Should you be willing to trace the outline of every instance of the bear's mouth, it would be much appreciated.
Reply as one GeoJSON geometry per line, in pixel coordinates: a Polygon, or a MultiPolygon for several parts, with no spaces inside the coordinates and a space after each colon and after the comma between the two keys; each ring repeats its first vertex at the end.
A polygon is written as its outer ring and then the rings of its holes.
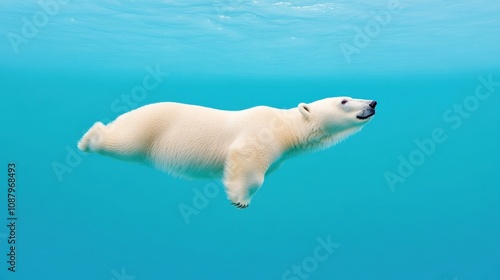
{"type": "Polygon", "coordinates": [[[357,116],[358,119],[363,120],[367,119],[373,116],[374,114],[375,116],[375,109],[371,108],[370,108],[363,110],[361,114],[357,116]]]}

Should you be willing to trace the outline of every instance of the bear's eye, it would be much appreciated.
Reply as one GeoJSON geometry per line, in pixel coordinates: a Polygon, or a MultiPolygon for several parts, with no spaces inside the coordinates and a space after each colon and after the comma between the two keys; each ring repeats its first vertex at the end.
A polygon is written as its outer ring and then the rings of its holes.
{"type": "Polygon", "coordinates": [[[345,99],[343,100],[342,100],[341,104],[344,105],[349,101],[345,99]]]}

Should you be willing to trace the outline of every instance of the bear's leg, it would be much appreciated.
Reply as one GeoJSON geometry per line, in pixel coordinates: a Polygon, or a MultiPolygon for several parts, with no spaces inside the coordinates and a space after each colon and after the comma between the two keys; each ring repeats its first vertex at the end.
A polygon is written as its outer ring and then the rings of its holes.
{"type": "Polygon", "coordinates": [[[129,127],[118,126],[113,123],[106,125],[100,122],[96,122],[84,135],[77,145],[79,149],[85,152],[94,152],[114,157],[122,160],[143,161],[147,155],[144,152],[144,144],[150,144],[143,139],[147,139],[147,134],[137,133],[135,129],[128,129],[129,127]]]}
{"type": "Polygon", "coordinates": [[[228,155],[225,167],[223,180],[228,198],[234,206],[243,209],[248,207],[254,194],[256,193],[263,183],[267,167],[265,163],[260,158],[253,156],[256,154],[251,151],[243,149],[231,149],[228,155]]]}

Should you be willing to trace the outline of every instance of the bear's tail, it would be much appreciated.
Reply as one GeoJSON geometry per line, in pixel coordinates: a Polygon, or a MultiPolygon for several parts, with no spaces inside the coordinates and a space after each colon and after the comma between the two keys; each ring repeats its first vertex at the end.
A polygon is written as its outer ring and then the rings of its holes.
{"type": "Polygon", "coordinates": [[[103,141],[102,140],[104,136],[104,131],[105,125],[101,122],[96,122],[84,135],[80,140],[77,145],[80,150],[84,152],[87,152],[96,151],[99,146],[99,143],[103,141]]]}

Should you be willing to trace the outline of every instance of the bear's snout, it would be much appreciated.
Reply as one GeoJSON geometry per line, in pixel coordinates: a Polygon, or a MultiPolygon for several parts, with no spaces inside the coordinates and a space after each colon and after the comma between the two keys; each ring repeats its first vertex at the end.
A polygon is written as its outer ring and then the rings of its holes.
{"type": "Polygon", "coordinates": [[[360,114],[356,117],[361,120],[365,120],[371,117],[376,113],[375,109],[378,103],[377,102],[377,101],[372,100],[368,105],[369,107],[363,110],[362,110],[361,114],[360,114]]]}

